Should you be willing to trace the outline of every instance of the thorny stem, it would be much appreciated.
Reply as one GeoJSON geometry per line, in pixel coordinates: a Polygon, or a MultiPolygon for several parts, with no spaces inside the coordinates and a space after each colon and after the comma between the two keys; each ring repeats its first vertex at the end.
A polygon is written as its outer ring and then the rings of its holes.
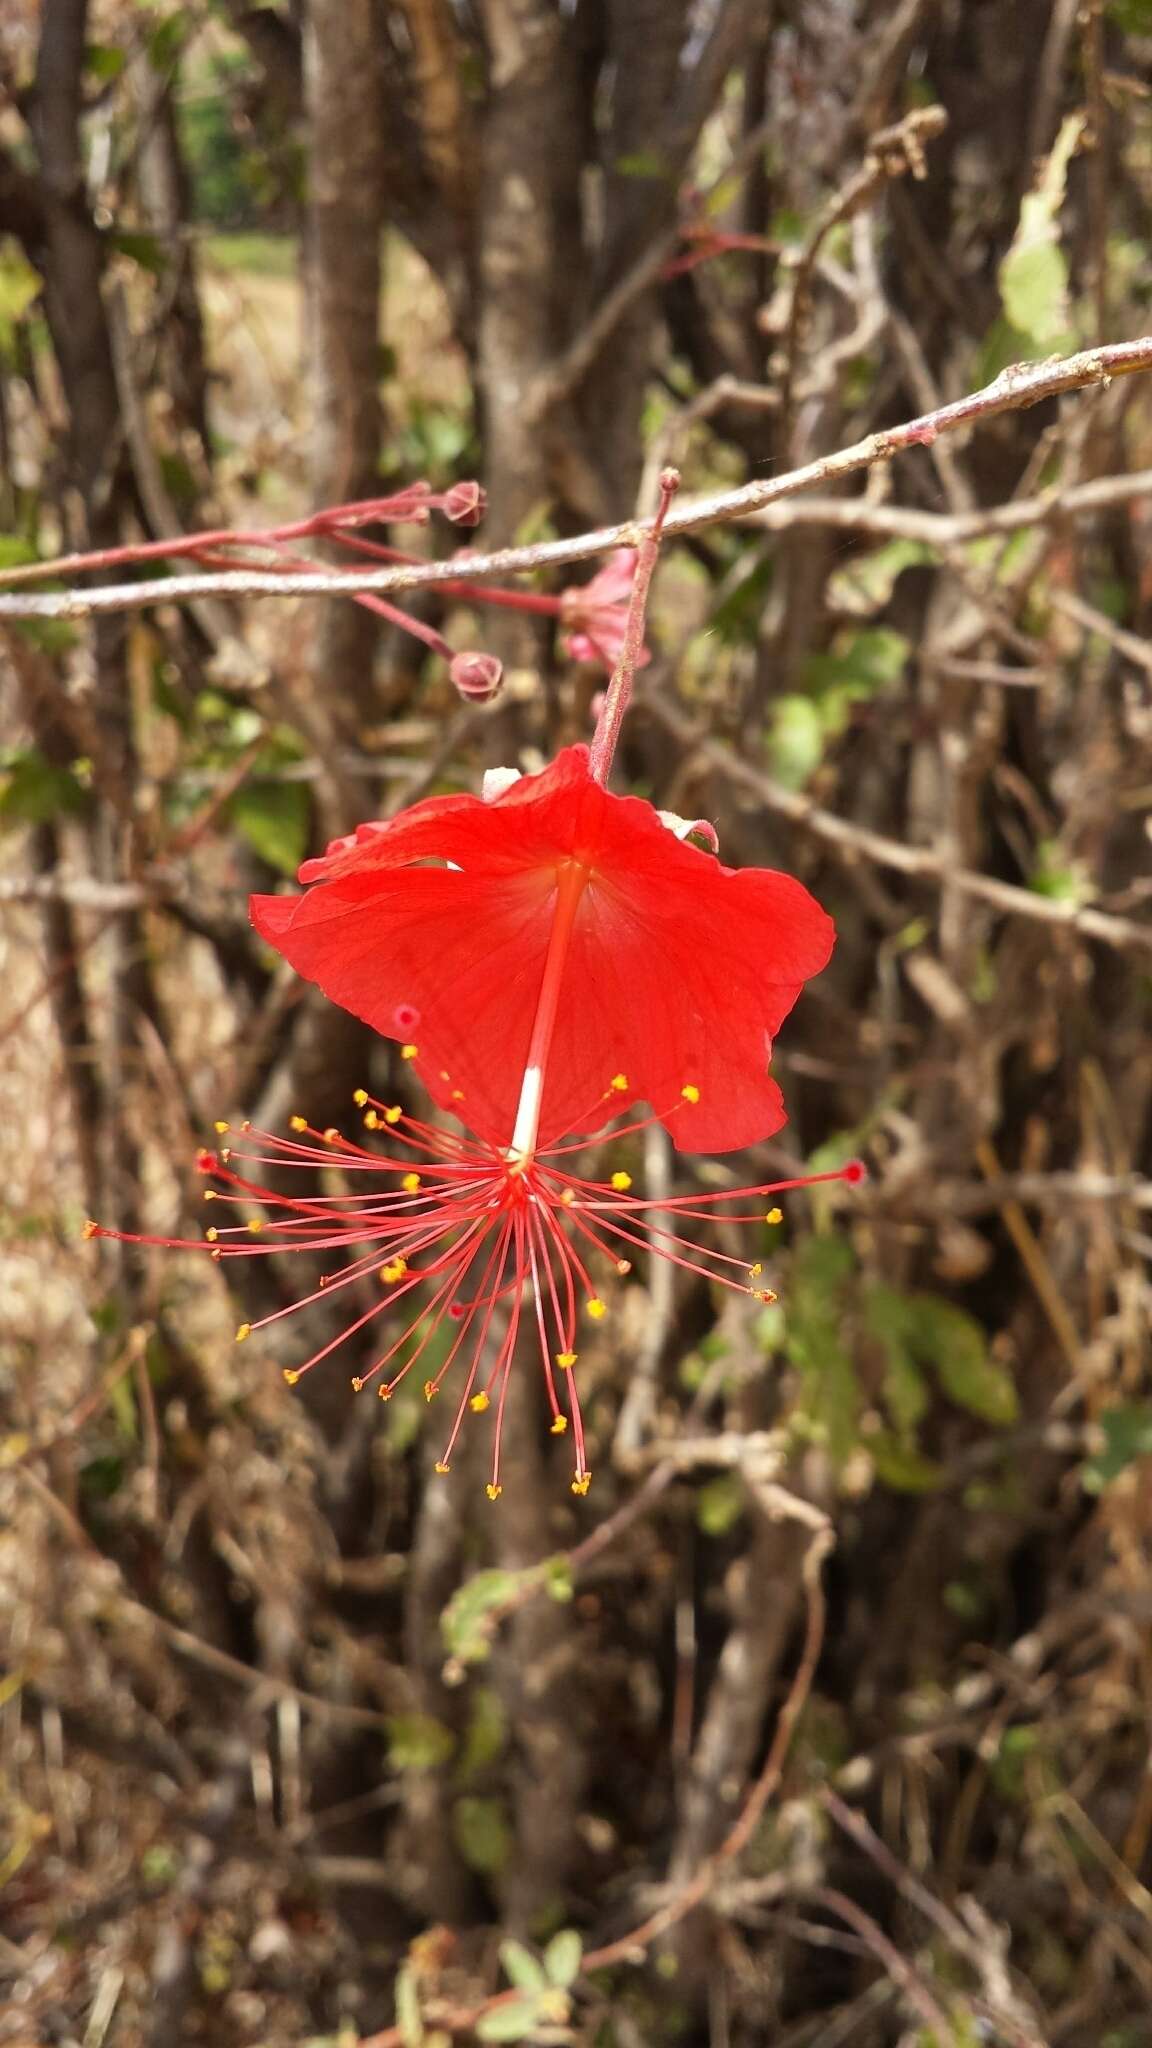
{"type": "Polygon", "coordinates": [[[606,694],[590,749],[589,771],[593,781],[606,785],[624,717],[630,702],[636,669],[643,649],[645,618],[649,588],[659,553],[667,514],[680,485],[679,471],[670,467],[662,471],[659,481],[660,501],[652,526],[646,531],[640,545],[620,657],[606,694]]]}

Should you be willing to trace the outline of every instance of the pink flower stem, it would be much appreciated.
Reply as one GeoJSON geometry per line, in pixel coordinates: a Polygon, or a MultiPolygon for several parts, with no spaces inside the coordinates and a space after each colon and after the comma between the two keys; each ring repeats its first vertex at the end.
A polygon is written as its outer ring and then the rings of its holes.
{"type": "MultiPolygon", "coordinates": [[[[441,583],[438,587],[443,593],[461,600],[557,618],[561,615],[562,607],[560,597],[547,594],[489,587],[463,580],[441,583]]],[[[421,558],[346,533],[337,536],[345,548],[384,561],[400,564],[419,565],[421,558]]]]}
{"type": "MultiPolygon", "coordinates": [[[[416,484],[385,498],[352,502],[322,509],[303,518],[271,529],[219,528],[95,551],[75,553],[42,562],[23,564],[0,573],[0,586],[9,587],[63,574],[185,558],[201,561],[215,560],[215,551],[252,547],[274,547],[284,542],[318,536],[346,540],[348,528],[376,521],[425,522],[431,508],[442,509],[442,496],[431,493],[426,485],[416,484]]],[[[397,554],[389,559],[410,562],[418,558],[397,554]]],[[[225,557],[223,567],[238,566],[233,558],[225,557]]]]}
{"type": "Polygon", "coordinates": [[[655,519],[640,544],[620,657],[607,691],[590,748],[589,771],[594,781],[606,785],[624,717],[630,701],[636,668],[644,648],[644,629],[649,587],[660,549],[663,526],[672,500],[681,485],[679,471],[667,467],[660,475],[660,501],[655,519]]]}

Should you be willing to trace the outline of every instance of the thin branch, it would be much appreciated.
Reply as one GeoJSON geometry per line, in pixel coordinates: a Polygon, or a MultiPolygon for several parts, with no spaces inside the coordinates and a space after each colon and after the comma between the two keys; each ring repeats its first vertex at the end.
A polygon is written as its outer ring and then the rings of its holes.
{"type": "Polygon", "coordinates": [[[1004,913],[1063,928],[1119,948],[1152,949],[1152,925],[1045,896],[978,872],[953,866],[949,860],[927,848],[910,846],[827,811],[806,794],[785,787],[735,755],[724,745],[708,738],[693,722],[650,689],[637,700],[673,734],[683,749],[694,748],[696,759],[756,797],[764,807],[791,820],[842,851],[847,860],[864,859],[920,880],[930,881],[981,900],[1004,913]]]}
{"type": "MultiPolygon", "coordinates": [[[[644,1922],[617,1940],[585,1954],[580,1970],[585,1974],[639,1960],[657,1938],[678,1923],[706,1899],[724,1868],[744,1851],[779,1784],[797,1722],[810,1694],[825,1635],[826,1603],[822,1580],[822,1566],[835,1540],[831,1526],[822,1516],[807,1549],[802,1569],[807,1608],[804,1640],[797,1668],[781,1710],[765,1762],[727,1836],[716,1851],[699,1865],[693,1877],[644,1922]]],[[[455,2035],[472,2033],[480,2017],[514,2003],[520,1994],[514,1988],[469,2007],[438,2008],[426,2017],[455,2035]]],[[[360,2039],[355,2048],[405,2048],[406,2036],[403,2027],[394,2026],[360,2039]]]]}
{"type": "MultiPolygon", "coordinates": [[[[1011,366],[978,391],[783,474],[676,505],[664,524],[668,536],[757,515],[777,501],[869,468],[913,447],[930,446],[937,437],[1077,390],[1107,386],[1114,377],[1152,369],[1152,334],[1043,363],[1011,366]]],[[[0,596],[0,618],[80,618],[218,595],[290,597],[393,592],[459,581],[460,563],[445,561],[396,566],[382,570],[286,575],[248,570],[172,577],[95,589],[29,596],[14,594],[0,596]]],[[[579,535],[470,557],[466,568],[470,582],[564,565],[624,547],[638,547],[652,522],[632,520],[579,535]]]]}

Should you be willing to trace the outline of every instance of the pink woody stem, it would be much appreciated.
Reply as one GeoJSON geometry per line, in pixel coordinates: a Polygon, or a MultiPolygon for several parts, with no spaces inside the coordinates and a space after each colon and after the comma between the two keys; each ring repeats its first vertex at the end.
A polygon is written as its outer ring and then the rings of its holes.
{"type": "Polygon", "coordinates": [[[621,654],[607,691],[591,744],[589,766],[591,777],[602,785],[607,783],[624,716],[630,701],[636,668],[643,650],[648,591],[660,549],[663,526],[670,504],[680,486],[680,472],[670,467],[662,471],[660,478],[660,503],[652,526],[641,542],[631,594],[621,654]]]}

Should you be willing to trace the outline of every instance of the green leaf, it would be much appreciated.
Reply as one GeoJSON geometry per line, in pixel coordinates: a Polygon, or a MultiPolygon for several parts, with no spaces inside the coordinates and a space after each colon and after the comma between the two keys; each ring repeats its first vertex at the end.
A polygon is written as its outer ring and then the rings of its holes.
{"type": "Polygon", "coordinates": [[[935,559],[935,550],[925,543],[907,539],[897,539],[852,558],[846,566],[832,575],[827,585],[827,602],[834,611],[871,615],[888,603],[898,576],[908,567],[930,562],[935,559]]]}
{"type": "Polygon", "coordinates": [[[940,1485],[944,1472],[939,1464],[923,1455],[915,1446],[896,1436],[885,1432],[873,1432],[865,1437],[864,1444],[879,1481],[897,1491],[915,1493],[932,1491],[940,1485]]]}
{"type": "Polygon", "coordinates": [[[495,2042],[516,2042],[526,2038],[536,2031],[540,2019],[537,2001],[517,2000],[496,2007],[482,2014],[476,2022],[475,2031],[478,2039],[495,2042]]]}
{"type": "Polygon", "coordinates": [[[511,1853],[512,1839],[503,1803],[496,1799],[468,1795],[457,1800],[453,1809],[453,1833],[459,1851],[470,1868],[484,1875],[495,1875],[505,1867],[511,1853]]]}
{"type": "Polygon", "coordinates": [[[433,1769],[445,1764],[455,1751],[455,1738],[450,1730],[432,1716],[418,1713],[389,1717],[387,1723],[389,1760],[394,1769],[416,1771],[433,1769]]]}
{"type": "Polygon", "coordinates": [[[154,70],[162,72],[170,68],[175,62],[192,28],[192,16],[187,10],[180,9],[155,24],[148,37],[147,48],[149,60],[154,70]]]}
{"type": "Polygon", "coordinates": [[[746,1497],[743,1485],[736,1473],[726,1473],[701,1485],[696,1496],[696,1518],[698,1526],[704,1534],[717,1537],[725,1534],[734,1526],[746,1507],[746,1497]]]}
{"type": "Polygon", "coordinates": [[[256,779],[235,793],[228,806],[231,822],[263,860],[279,872],[293,878],[307,850],[310,826],[311,804],[308,790],[303,784],[263,782],[256,779]]]}
{"type": "Polygon", "coordinates": [[[933,1294],[909,1296],[909,1338],[918,1357],[934,1369],[945,1394],[958,1405],[986,1421],[1005,1427],[1018,1418],[1019,1408],[1015,1386],[1009,1373],[990,1357],[983,1328],[969,1313],[933,1294]]]}
{"type": "Polygon", "coordinates": [[[1067,263],[1060,248],[1054,242],[1042,242],[1016,248],[1005,257],[1000,267],[1000,289],[1006,315],[1016,330],[1042,346],[1053,345],[1066,334],[1068,326],[1066,299],[1068,278],[1067,263]]]}
{"type": "Polygon", "coordinates": [[[1053,840],[1042,840],[1036,848],[1036,863],[1028,879],[1028,886],[1031,890],[1052,900],[1069,902],[1078,905],[1090,901],[1095,893],[1091,879],[1084,863],[1068,858],[1053,840]]]}
{"type": "Polygon", "coordinates": [[[785,1314],[785,1351],[805,1382],[801,1410],[804,1422],[821,1436],[835,1465],[842,1465],[858,1441],[857,1421],[860,1404],[860,1391],[854,1363],[841,1330],[847,1306],[843,1290],[856,1265],[851,1248],[841,1237],[826,1232],[809,1238],[794,1257],[785,1314]]]}
{"type": "MultiPolygon", "coordinates": [[[[42,289],[42,281],[38,272],[20,252],[14,241],[6,237],[0,241],[0,345],[9,342],[16,323],[38,297],[42,289]]],[[[37,559],[34,551],[21,559],[37,559]]]]}
{"type": "Polygon", "coordinates": [[[119,253],[125,255],[150,274],[156,276],[162,275],[167,265],[167,257],[162,245],[155,235],[140,232],[117,229],[109,233],[108,242],[119,253]]]}
{"type": "Polygon", "coordinates": [[[1113,1482],[1138,1458],[1152,1455],[1152,1402],[1119,1405],[1100,1413],[1097,1425],[1104,1439],[1103,1446],[1084,1465],[1081,1476],[1086,1491],[1097,1493],[1113,1482]]]}
{"type": "Polygon", "coordinates": [[[123,49],[111,44],[93,43],[86,47],[84,55],[84,65],[88,75],[101,83],[108,83],[117,79],[123,72],[126,60],[126,53],[123,49]]]}
{"type": "Polygon", "coordinates": [[[510,1983],[519,1990],[535,1993],[546,1988],[547,1979],[543,1967],[534,1955],[520,1943],[512,1939],[506,1939],[500,1945],[499,1952],[502,1965],[510,1983]]]}
{"type": "Polygon", "coordinates": [[[910,1344],[908,1302],[902,1294],[877,1284],[866,1291],[863,1303],[864,1324],[868,1332],[882,1349],[885,1363],[882,1393],[884,1403],[902,1441],[908,1442],[928,1408],[929,1392],[910,1344]]]}
{"type": "Polygon", "coordinates": [[[804,665],[805,687],[818,699],[835,707],[841,726],[850,702],[868,698],[896,685],[902,677],[912,649],[908,637],[886,626],[838,633],[829,652],[811,657],[804,665]]]}
{"type": "Polygon", "coordinates": [[[34,546],[25,538],[19,535],[10,533],[0,533],[0,568],[21,567],[38,561],[40,558],[34,546]]]}
{"type": "Polygon", "coordinates": [[[580,1972],[583,1953],[582,1938],[575,1929],[561,1929],[549,1942],[544,1954],[544,1969],[551,1985],[566,1989],[575,1982],[580,1972]]]}
{"type": "Polygon", "coordinates": [[[492,1623],[495,1616],[516,1597],[526,1578],[539,1578],[539,1567],[534,1567],[525,1573],[495,1568],[479,1571],[462,1584],[452,1596],[441,1616],[441,1630],[449,1653],[465,1663],[480,1663],[488,1658],[492,1645],[492,1623]]]}
{"type": "Polygon", "coordinates": [[[570,1558],[562,1553],[545,1560],[540,1568],[545,1589],[549,1597],[558,1604],[569,1604],[575,1596],[575,1582],[570,1558]]]}
{"type": "Polygon", "coordinates": [[[618,156],[615,160],[613,167],[617,173],[629,177],[648,179],[668,179],[671,175],[671,168],[665,156],[657,149],[649,148],[618,156]]]}
{"type": "Polygon", "coordinates": [[[766,741],[768,757],[776,779],[790,789],[801,789],[820,764],[825,750],[825,727],[818,705],[809,697],[794,693],[785,693],[776,700],[766,741]]]}
{"type": "Polygon", "coordinates": [[[458,1764],[457,1778],[463,1782],[495,1761],[504,1746],[507,1732],[507,1716],[501,1697],[492,1687],[478,1685],[473,1693],[471,1714],[458,1764]]]}
{"type": "Polygon", "coordinates": [[[86,807],[88,795],[72,770],[50,762],[34,750],[10,753],[0,761],[0,825],[40,823],[66,815],[76,814],[86,807]]]}
{"type": "Polygon", "coordinates": [[[1082,113],[1066,117],[1034,187],[1022,202],[1016,234],[998,270],[1001,298],[1007,322],[1039,349],[1061,349],[1072,343],[1067,263],[1059,244],[1059,217],[1065,198],[1068,166],[1082,139],[1086,118],[1082,113]]]}

